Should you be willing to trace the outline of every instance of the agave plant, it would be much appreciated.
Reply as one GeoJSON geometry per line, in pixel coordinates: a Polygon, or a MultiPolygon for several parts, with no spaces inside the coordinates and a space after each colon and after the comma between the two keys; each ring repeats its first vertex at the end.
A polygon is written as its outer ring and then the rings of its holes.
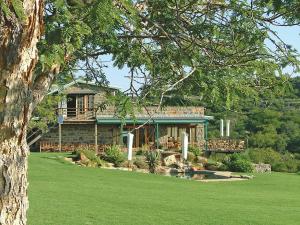
{"type": "Polygon", "coordinates": [[[145,152],[146,162],[148,165],[150,173],[155,173],[156,168],[159,163],[160,159],[160,152],[156,151],[147,151],[145,152]]]}

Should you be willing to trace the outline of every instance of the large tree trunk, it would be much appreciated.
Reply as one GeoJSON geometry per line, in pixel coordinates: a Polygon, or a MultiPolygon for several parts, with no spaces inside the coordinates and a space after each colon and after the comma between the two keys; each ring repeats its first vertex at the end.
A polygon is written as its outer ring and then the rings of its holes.
{"type": "Polygon", "coordinates": [[[21,1],[23,5],[17,6],[18,1],[3,0],[4,4],[0,5],[0,225],[12,225],[26,224],[26,212],[28,207],[27,188],[28,184],[27,177],[27,168],[28,148],[26,142],[26,131],[28,122],[34,105],[34,101],[41,97],[35,97],[33,71],[38,58],[37,49],[36,45],[40,38],[42,30],[43,20],[43,0],[25,0],[21,1]],[[19,13],[23,6],[24,12],[19,13]]]}

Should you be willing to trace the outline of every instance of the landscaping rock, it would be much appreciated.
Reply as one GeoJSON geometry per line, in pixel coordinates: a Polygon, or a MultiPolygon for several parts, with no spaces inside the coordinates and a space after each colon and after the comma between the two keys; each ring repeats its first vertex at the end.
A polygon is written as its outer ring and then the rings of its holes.
{"type": "Polygon", "coordinates": [[[197,163],[197,167],[196,165],[197,170],[204,170],[205,168],[203,164],[201,163],[197,163]]]}
{"type": "Polygon", "coordinates": [[[166,175],[164,174],[169,174],[172,168],[162,166],[158,166],[156,169],[156,173],[166,175]]]}
{"type": "Polygon", "coordinates": [[[175,174],[179,173],[179,170],[176,168],[170,168],[170,173],[175,174]]]}
{"type": "Polygon", "coordinates": [[[89,160],[85,155],[85,153],[84,155],[81,151],[79,155],[79,160],[85,162],[89,161],[89,160]]]}
{"type": "Polygon", "coordinates": [[[254,170],[254,172],[263,173],[267,172],[271,172],[271,165],[269,164],[265,164],[262,163],[258,164],[253,164],[254,170]]]}
{"type": "Polygon", "coordinates": [[[75,164],[75,163],[72,158],[65,157],[64,160],[69,162],[73,164],[75,164]]]}
{"type": "Polygon", "coordinates": [[[177,162],[173,164],[168,167],[179,169],[183,169],[185,166],[185,164],[184,163],[180,161],[175,161],[177,162]]]}
{"type": "Polygon", "coordinates": [[[177,161],[175,155],[172,155],[165,157],[163,160],[165,166],[170,166],[177,163],[177,161]]]}
{"type": "Polygon", "coordinates": [[[109,168],[113,168],[114,166],[114,164],[112,163],[106,162],[104,166],[105,167],[109,168]]]}
{"type": "Polygon", "coordinates": [[[199,156],[197,156],[197,161],[198,163],[202,163],[203,165],[207,164],[208,160],[207,158],[199,156]]]}

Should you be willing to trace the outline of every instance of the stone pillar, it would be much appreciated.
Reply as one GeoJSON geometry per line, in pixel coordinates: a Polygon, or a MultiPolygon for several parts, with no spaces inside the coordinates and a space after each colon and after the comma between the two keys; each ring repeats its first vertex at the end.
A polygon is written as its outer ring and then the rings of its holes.
{"type": "Polygon", "coordinates": [[[98,129],[97,120],[95,123],[95,151],[97,155],[98,152],[98,129]]]}

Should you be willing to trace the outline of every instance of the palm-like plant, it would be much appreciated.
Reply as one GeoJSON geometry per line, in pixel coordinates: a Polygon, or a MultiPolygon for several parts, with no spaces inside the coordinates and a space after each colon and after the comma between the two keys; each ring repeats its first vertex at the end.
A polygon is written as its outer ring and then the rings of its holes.
{"type": "Polygon", "coordinates": [[[156,151],[146,151],[145,153],[146,161],[148,165],[150,173],[155,173],[156,168],[159,163],[160,159],[160,152],[156,151]]]}

